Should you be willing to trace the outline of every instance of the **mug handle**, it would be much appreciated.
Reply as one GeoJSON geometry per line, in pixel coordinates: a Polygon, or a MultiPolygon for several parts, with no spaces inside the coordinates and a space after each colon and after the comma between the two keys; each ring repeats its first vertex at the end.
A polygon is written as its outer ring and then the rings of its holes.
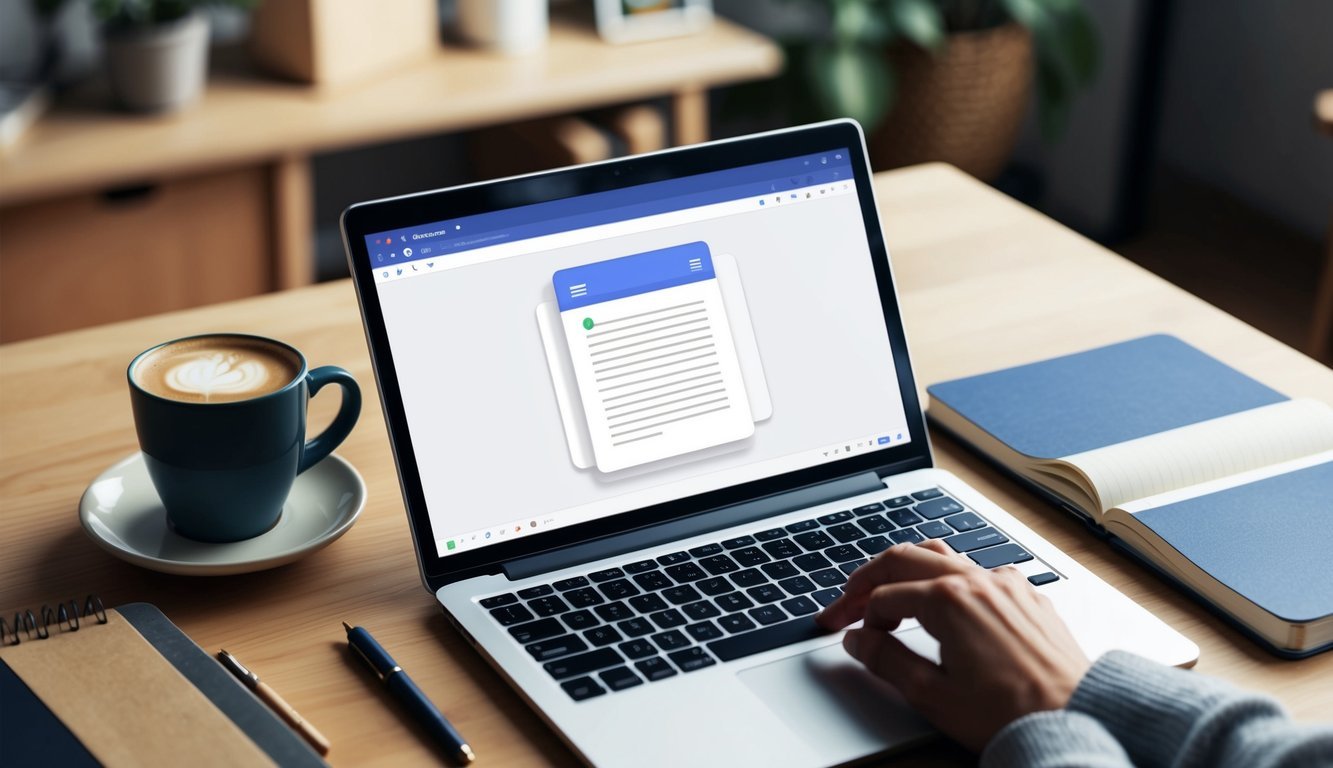
{"type": "Polygon", "coordinates": [[[339,411],[330,425],[320,434],[304,444],[297,473],[302,473],[325,458],[344,441],[358,420],[361,404],[361,393],[357,383],[349,372],[337,366],[322,366],[309,372],[307,378],[309,397],[313,398],[324,386],[331,383],[339,385],[342,390],[342,400],[339,411]]]}

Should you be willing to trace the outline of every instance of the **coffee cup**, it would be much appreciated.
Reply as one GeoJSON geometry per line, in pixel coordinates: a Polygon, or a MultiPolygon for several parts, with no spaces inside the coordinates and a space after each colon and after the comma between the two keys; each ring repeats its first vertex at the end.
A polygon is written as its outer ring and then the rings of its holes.
{"type": "Polygon", "coordinates": [[[144,351],[130,362],[127,373],[136,428],[146,467],[166,511],[169,524],[180,534],[200,541],[229,542],[248,539],[266,532],[277,523],[296,477],[329,455],[348,436],[359,416],[362,396],[350,372],[331,365],[308,370],[304,356],[288,344],[264,337],[241,334],[209,334],[168,341],[144,351]],[[310,441],[305,440],[308,401],[327,384],[336,384],[342,389],[342,405],[329,427],[310,441]]]}

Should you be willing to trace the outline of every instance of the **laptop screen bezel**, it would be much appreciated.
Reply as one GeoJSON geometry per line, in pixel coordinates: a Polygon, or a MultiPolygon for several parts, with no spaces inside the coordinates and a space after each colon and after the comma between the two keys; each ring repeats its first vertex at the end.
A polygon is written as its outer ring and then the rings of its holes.
{"type": "MultiPolygon", "coordinates": [[[[352,278],[357,293],[405,504],[425,582],[433,588],[464,578],[496,572],[508,561],[703,513],[712,510],[866,472],[904,471],[931,465],[930,449],[909,357],[889,260],[882,234],[860,127],[848,119],[582,166],[356,204],[342,213],[342,230],[352,278]],[[772,161],[839,149],[849,150],[864,226],[910,435],[907,442],[868,453],[760,479],[442,557],[435,551],[436,541],[423,490],[366,241],[369,235],[441,220],[772,161]]],[[[523,482],[524,468],[514,466],[514,482],[523,482]]]]}

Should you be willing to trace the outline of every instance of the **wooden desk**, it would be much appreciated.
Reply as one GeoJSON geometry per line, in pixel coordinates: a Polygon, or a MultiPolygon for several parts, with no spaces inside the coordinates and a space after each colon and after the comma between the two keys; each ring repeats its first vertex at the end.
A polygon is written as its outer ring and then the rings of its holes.
{"type": "MultiPolygon", "coordinates": [[[[239,577],[186,578],[152,574],[109,557],[87,540],[77,522],[76,506],[83,488],[102,468],[136,449],[123,370],[132,355],[157,341],[194,332],[238,330],[278,336],[300,346],[315,364],[333,363],[349,368],[370,391],[373,381],[351,285],[342,282],[0,347],[0,499],[0,612],[97,591],[111,603],[152,600],[207,650],[226,644],[333,740],[333,763],[425,761],[428,749],[344,652],[341,619],[370,627],[467,736],[476,751],[491,765],[571,763],[573,759],[546,727],[452,629],[420,582],[377,400],[369,393],[359,426],[340,451],[365,477],[371,494],[363,517],[344,538],[327,549],[283,569],[239,577]]],[[[1333,372],[947,166],[931,165],[882,174],[876,181],[919,381],[923,384],[1159,331],[1172,332],[1288,394],[1333,399],[1333,372]]],[[[1194,641],[1203,649],[1198,669],[1278,696],[1300,718],[1326,717],[1333,709],[1333,653],[1294,663],[1270,656],[1137,565],[1114,553],[1082,528],[937,435],[934,446],[941,465],[955,472],[1194,641]]],[[[960,764],[969,760],[959,749],[939,742],[901,757],[897,764],[960,764]]],[[[329,418],[334,404],[319,398],[313,424],[329,418]]]]}
{"type": "Polygon", "coordinates": [[[702,34],[622,46],[604,44],[589,23],[555,17],[546,53],[513,59],[469,48],[443,47],[434,59],[330,94],[254,74],[244,58],[215,56],[209,87],[200,103],[174,115],[142,116],[109,111],[106,95],[95,88],[69,99],[35,125],[12,154],[0,155],[0,227],[5,237],[0,256],[0,339],[10,340],[308,284],[313,278],[311,154],[667,96],[672,99],[675,143],[695,143],[708,139],[707,88],[775,75],[783,64],[780,49],[767,38],[720,19],[702,34]],[[100,190],[129,186],[134,194],[105,198],[100,190]],[[105,296],[107,284],[121,287],[133,300],[105,296]],[[237,234],[257,231],[264,235],[237,242],[237,234]],[[178,265],[193,262],[196,275],[183,274],[178,265]],[[59,290],[37,290],[33,288],[58,282],[59,290]],[[196,271],[212,265],[202,281],[196,271]]]}

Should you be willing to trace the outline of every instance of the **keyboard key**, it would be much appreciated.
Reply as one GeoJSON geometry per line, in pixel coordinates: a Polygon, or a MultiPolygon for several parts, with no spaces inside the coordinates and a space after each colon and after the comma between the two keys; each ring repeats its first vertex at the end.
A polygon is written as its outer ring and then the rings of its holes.
{"type": "Polygon", "coordinates": [[[772,557],[777,560],[793,557],[802,553],[802,549],[795,544],[791,539],[782,539],[768,542],[762,545],[763,549],[772,557]]]}
{"type": "Polygon", "coordinates": [[[518,591],[517,596],[522,599],[529,599],[553,594],[553,590],[551,586],[547,585],[539,585],[528,588],[518,591]]]}
{"type": "Polygon", "coordinates": [[[617,667],[599,673],[599,678],[613,691],[618,691],[642,684],[643,681],[626,667],[617,667]]]}
{"type": "Polygon", "coordinates": [[[695,582],[693,585],[703,593],[710,596],[714,596],[736,590],[735,586],[727,579],[719,577],[714,577],[695,582]]]}
{"type": "Polygon", "coordinates": [[[913,499],[909,496],[898,496],[890,499],[886,500],[885,504],[891,508],[895,508],[907,506],[913,504],[913,499]]]}
{"type": "Polygon", "coordinates": [[[877,502],[857,507],[852,510],[855,516],[860,517],[882,511],[885,509],[884,504],[877,502]]]}
{"type": "Polygon", "coordinates": [[[528,605],[531,610],[539,616],[552,616],[570,610],[570,607],[560,597],[554,596],[548,596],[534,599],[529,601],[528,605]]]}
{"type": "Polygon", "coordinates": [[[573,700],[580,701],[600,695],[605,694],[606,690],[590,677],[586,676],[564,682],[560,685],[573,700]]]}
{"type": "Polygon", "coordinates": [[[857,521],[860,526],[869,533],[874,534],[884,533],[890,530],[894,527],[883,515],[875,514],[857,521]]]}
{"type": "Polygon", "coordinates": [[[615,600],[624,599],[639,594],[640,590],[629,581],[625,579],[618,579],[600,584],[599,588],[606,596],[610,600],[615,600]]]}
{"type": "Polygon", "coordinates": [[[787,530],[780,528],[775,528],[759,532],[755,534],[755,538],[760,542],[765,542],[770,541],[787,536],[787,530]]]}
{"type": "Polygon", "coordinates": [[[517,603],[518,599],[513,593],[507,593],[506,594],[498,595],[482,599],[479,603],[482,608],[490,609],[512,604],[517,603]]]}
{"type": "Polygon", "coordinates": [[[723,634],[712,621],[703,621],[686,627],[686,631],[696,642],[704,642],[719,638],[723,636],[723,634]]]}
{"type": "Polygon", "coordinates": [[[964,507],[953,499],[945,497],[935,499],[918,504],[913,508],[917,513],[928,519],[935,519],[963,511],[964,507]]]}
{"type": "Polygon", "coordinates": [[[603,620],[610,622],[615,621],[619,621],[633,617],[634,614],[625,603],[617,601],[609,604],[597,606],[594,610],[603,620]]]}
{"type": "Polygon", "coordinates": [[[813,552],[795,558],[791,561],[798,567],[807,572],[830,567],[833,564],[819,552],[813,552]]]}
{"type": "Polygon", "coordinates": [[[731,578],[736,585],[743,588],[754,586],[768,582],[768,578],[757,569],[752,568],[732,574],[731,578]]]}
{"type": "Polygon", "coordinates": [[[790,594],[795,595],[804,594],[816,590],[817,586],[805,576],[797,576],[778,582],[780,586],[790,594]]]}
{"type": "Polygon", "coordinates": [[[617,626],[622,633],[629,637],[640,637],[657,630],[646,618],[636,617],[619,622],[617,626]]]}
{"type": "Polygon", "coordinates": [[[714,599],[718,607],[727,612],[734,612],[748,608],[753,606],[754,604],[749,597],[738,592],[723,595],[714,599]]]}
{"type": "Polygon", "coordinates": [[[723,550],[720,544],[712,543],[695,547],[688,550],[690,555],[696,558],[703,558],[721,553],[723,550]]]}
{"type": "Polygon", "coordinates": [[[988,524],[973,512],[965,512],[964,513],[946,517],[943,522],[947,523],[955,530],[959,532],[964,532],[984,527],[988,524]]]}
{"type": "Polygon", "coordinates": [[[746,535],[726,540],[720,543],[724,549],[730,550],[754,544],[756,543],[755,539],[751,536],[746,535]]]}
{"type": "Polygon", "coordinates": [[[843,594],[841,589],[837,587],[831,587],[813,593],[811,596],[821,606],[826,607],[843,594]]]}
{"type": "Polygon", "coordinates": [[[1035,586],[1040,586],[1057,581],[1060,578],[1055,574],[1051,572],[1043,572],[1045,573],[1036,574],[1028,577],[1028,581],[1035,586]]]}
{"type": "Polygon", "coordinates": [[[588,650],[588,645],[578,636],[571,634],[567,634],[558,637],[525,645],[525,649],[538,661],[548,661],[563,656],[588,650]]]}
{"type": "Polygon", "coordinates": [[[726,555],[722,554],[710,556],[699,561],[699,564],[711,574],[715,576],[722,574],[733,572],[740,569],[736,562],[726,555]]]}
{"type": "Polygon", "coordinates": [[[508,626],[533,620],[535,617],[527,608],[522,605],[506,605],[501,607],[495,608],[490,610],[490,615],[499,623],[504,626],[508,626]]]}
{"type": "Polygon", "coordinates": [[[793,534],[814,529],[818,527],[817,521],[813,520],[806,520],[784,526],[788,532],[793,533],[793,534]]]}
{"type": "Polygon", "coordinates": [[[600,647],[624,640],[622,636],[614,627],[603,625],[583,631],[583,638],[593,647],[600,647]]]}
{"type": "Polygon", "coordinates": [[[968,552],[993,545],[1008,542],[1007,538],[997,530],[989,527],[958,534],[943,540],[957,552],[968,552]]]}
{"type": "Polygon", "coordinates": [[[770,558],[763,551],[756,547],[751,546],[733,550],[730,555],[743,567],[750,567],[769,562],[770,558]]]}
{"type": "Polygon", "coordinates": [[[585,577],[581,576],[576,576],[570,578],[559,580],[553,583],[554,588],[559,591],[565,591],[579,587],[586,587],[589,583],[585,577]]]}
{"type": "Polygon", "coordinates": [[[620,651],[628,658],[632,660],[645,658],[657,654],[657,648],[645,639],[633,639],[618,645],[620,651]]]}
{"type": "Polygon", "coordinates": [[[951,535],[955,531],[943,522],[937,520],[924,523],[915,528],[918,532],[929,538],[942,538],[951,535]]]}
{"type": "Polygon", "coordinates": [[[623,664],[623,659],[613,648],[602,648],[585,653],[548,662],[543,665],[547,672],[552,675],[555,679],[560,680],[586,674],[600,669],[623,664]]]}
{"type": "Polygon", "coordinates": [[[889,548],[892,544],[888,539],[883,536],[874,536],[860,541],[856,544],[860,549],[872,556],[876,555],[889,548]]]}
{"type": "Polygon", "coordinates": [[[711,601],[703,600],[698,602],[687,604],[681,607],[681,611],[692,620],[698,621],[704,619],[711,618],[720,615],[720,610],[711,601]]]}
{"type": "Polygon", "coordinates": [[[716,620],[718,625],[728,632],[733,634],[755,629],[756,626],[752,620],[743,613],[736,613],[724,616],[716,620]]]}
{"type": "Polygon", "coordinates": [[[842,585],[847,582],[847,577],[840,570],[833,568],[817,571],[809,574],[809,578],[819,586],[824,588],[842,585]]]}
{"type": "Polygon", "coordinates": [[[817,551],[832,546],[837,542],[833,541],[827,534],[822,531],[811,531],[794,536],[793,539],[808,551],[817,551]]]}
{"type": "Polygon", "coordinates": [[[866,537],[866,533],[856,526],[849,523],[844,523],[831,527],[826,532],[839,542],[845,543],[866,537]]]}
{"type": "Polygon", "coordinates": [[[703,598],[701,594],[693,587],[689,585],[682,585],[669,588],[658,593],[673,605],[681,605],[685,603],[697,601],[703,598]]]}
{"type": "Polygon", "coordinates": [[[593,582],[598,583],[608,581],[615,579],[623,578],[625,574],[620,568],[610,568],[588,574],[588,576],[593,582]]]}
{"type": "Polygon", "coordinates": [[[576,608],[582,608],[601,604],[605,601],[599,593],[590,587],[575,588],[563,593],[564,599],[568,601],[570,605],[576,608]]]}
{"type": "Polygon", "coordinates": [[[812,616],[806,616],[791,621],[777,624],[752,632],[725,638],[709,643],[707,647],[717,658],[725,662],[821,636],[826,632],[816,624],[812,616]]]}
{"type": "Polygon", "coordinates": [[[788,596],[774,584],[764,584],[745,590],[752,599],[761,604],[775,602],[783,599],[788,596]]]}
{"type": "Polygon", "coordinates": [[[841,511],[821,516],[817,518],[818,522],[826,526],[838,524],[852,519],[853,515],[851,511],[841,511]]]}
{"type": "Polygon", "coordinates": [[[842,572],[848,576],[867,561],[864,559],[843,563],[838,567],[842,572]]]}
{"type": "Polygon", "coordinates": [[[672,578],[681,583],[685,583],[699,580],[709,576],[693,562],[684,563],[667,567],[666,571],[672,578]]]}
{"type": "Polygon", "coordinates": [[[824,550],[824,556],[836,563],[840,563],[847,562],[851,560],[860,559],[862,555],[861,551],[851,546],[843,544],[824,550]]]}
{"type": "Polygon", "coordinates": [[[925,537],[920,534],[914,529],[909,528],[894,531],[889,533],[889,538],[895,543],[918,543],[925,541],[925,537]]]}
{"type": "Polygon", "coordinates": [[[545,618],[528,623],[511,626],[508,631],[515,640],[522,644],[544,640],[562,634],[566,631],[555,618],[545,618]]]}
{"type": "Polygon", "coordinates": [[[649,618],[661,629],[669,629],[683,625],[687,622],[686,618],[676,609],[669,609],[652,614],[649,618]]]}
{"type": "Polygon", "coordinates": [[[650,681],[657,681],[677,674],[676,670],[669,665],[665,660],[660,657],[655,657],[636,662],[635,667],[650,681]]]}
{"type": "Polygon", "coordinates": [[[910,509],[894,509],[887,513],[889,519],[899,526],[910,526],[922,522],[922,518],[910,509]]]}
{"type": "Polygon", "coordinates": [[[780,604],[787,612],[794,616],[801,616],[810,614],[816,612],[819,608],[808,596],[798,596],[784,601],[780,604]]]}
{"type": "Polygon", "coordinates": [[[667,609],[669,606],[658,594],[650,593],[651,594],[639,595],[628,600],[629,605],[641,613],[647,614],[667,609]]]}
{"type": "Polygon", "coordinates": [[[684,672],[691,672],[716,664],[714,660],[702,647],[693,647],[669,653],[668,657],[684,672]]]}
{"type": "Polygon", "coordinates": [[[599,619],[590,612],[583,609],[581,609],[564,614],[561,618],[570,629],[577,631],[589,628],[597,625],[601,623],[599,619]]]}
{"type": "Polygon", "coordinates": [[[1010,564],[1024,562],[1031,560],[1033,556],[1017,544],[1010,543],[969,553],[969,557],[981,567],[989,569],[1010,564]]]}
{"type": "Polygon", "coordinates": [[[686,561],[690,559],[689,553],[683,552],[676,552],[661,556],[656,558],[657,562],[664,566],[672,565],[686,561]]]}
{"type": "Polygon", "coordinates": [[[658,647],[665,651],[675,650],[680,648],[689,646],[691,642],[685,635],[678,630],[671,630],[653,635],[651,639],[656,643],[658,647]]]}
{"type": "Polygon", "coordinates": [[[664,573],[660,571],[651,571],[638,574],[633,577],[636,584],[645,591],[653,591],[663,589],[667,587],[672,586],[674,582],[664,573]]]}
{"type": "Polygon", "coordinates": [[[938,489],[934,488],[912,493],[911,496],[918,501],[924,501],[939,498],[944,494],[938,489]]]}
{"type": "Polygon", "coordinates": [[[623,570],[629,574],[638,574],[658,568],[658,564],[653,560],[642,560],[623,566],[623,570]]]}
{"type": "Polygon", "coordinates": [[[777,606],[773,605],[763,605],[752,609],[747,612],[754,621],[762,626],[770,625],[784,620],[789,617],[777,606]]]}
{"type": "Polygon", "coordinates": [[[771,578],[776,580],[793,576],[799,575],[800,571],[788,561],[781,561],[761,566],[762,570],[771,578]]]}

